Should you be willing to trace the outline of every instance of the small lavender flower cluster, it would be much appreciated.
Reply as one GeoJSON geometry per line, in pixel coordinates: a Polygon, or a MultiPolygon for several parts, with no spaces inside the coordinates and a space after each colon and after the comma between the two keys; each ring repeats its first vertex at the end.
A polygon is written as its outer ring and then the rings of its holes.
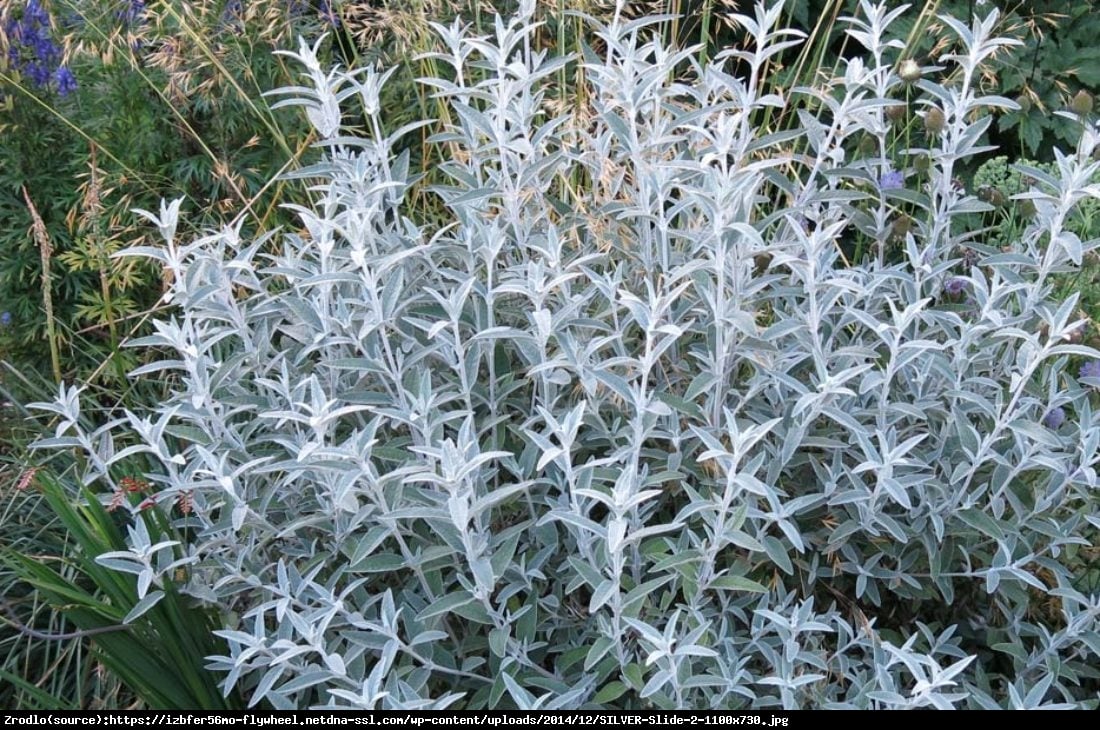
{"type": "Polygon", "coordinates": [[[903,172],[891,169],[887,169],[881,176],[879,182],[880,189],[884,190],[904,188],[904,176],[903,172]]]}
{"type": "Polygon", "coordinates": [[[28,78],[33,86],[40,89],[49,89],[53,83],[58,94],[66,96],[77,88],[76,78],[68,67],[61,63],[61,51],[51,36],[49,17],[38,0],[28,0],[20,19],[11,18],[4,25],[4,30],[9,42],[8,58],[12,66],[28,78]]]}
{"type": "Polygon", "coordinates": [[[1046,413],[1042,420],[1043,425],[1055,431],[1062,426],[1066,419],[1066,414],[1064,408],[1060,407],[1055,407],[1046,413]]]}
{"type": "Polygon", "coordinates": [[[968,281],[964,278],[955,277],[948,280],[944,285],[944,291],[951,296],[959,296],[968,288],[968,281]]]}

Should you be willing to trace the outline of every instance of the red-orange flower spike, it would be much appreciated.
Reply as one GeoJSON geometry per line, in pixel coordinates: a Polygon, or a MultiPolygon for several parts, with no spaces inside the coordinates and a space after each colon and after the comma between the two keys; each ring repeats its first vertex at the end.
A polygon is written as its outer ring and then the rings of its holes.
{"type": "Polygon", "coordinates": [[[112,498],[106,508],[106,512],[112,512],[121,507],[125,499],[125,492],[118,490],[112,496],[112,498]]]}
{"type": "Polygon", "coordinates": [[[193,493],[189,491],[181,493],[177,501],[177,506],[182,514],[185,516],[189,515],[193,510],[193,493]]]}
{"type": "Polygon", "coordinates": [[[149,488],[149,484],[142,480],[132,477],[123,477],[119,483],[122,490],[129,493],[137,493],[145,491],[149,488]]]}
{"type": "Polygon", "coordinates": [[[26,470],[20,477],[15,486],[16,491],[25,491],[30,486],[39,470],[40,470],[40,467],[33,467],[26,470]]]}
{"type": "Polygon", "coordinates": [[[138,505],[138,509],[142,511],[148,510],[156,505],[156,501],[153,497],[149,497],[144,500],[138,505]]]}

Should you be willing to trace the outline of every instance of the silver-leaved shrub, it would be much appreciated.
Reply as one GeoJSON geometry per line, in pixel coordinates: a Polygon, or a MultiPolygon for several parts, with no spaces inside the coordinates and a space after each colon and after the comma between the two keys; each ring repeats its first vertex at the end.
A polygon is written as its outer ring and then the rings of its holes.
{"type": "Polygon", "coordinates": [[[696,49],[668,49],[648,33],[654,18],[597,25],[572,92],[585,106],[564,112],[549,100],[568,60],[533,51],[533,1],[482,38],[460,24],[439,27],[441,77],[421,79],[447,108],[450,124],[430,141],[446,151],[437,195],[445,222],[414,218],[408,155],[394,152],[415,124],[387,135],[379,94],[386,73],[321,69],[312,46],[287,54],[306,69],[303,86],[277,90],[281,105],[301,106],[318,133],[323,160],[288,177],[307,186],[314,204],[296,208],[302,230],[244,238],[239,225],[187,243],[175,237],[179,200],[154,215],[165,243],[127,252],[159,261],[171,275],[172,314],[136,345],[151,353],[134,376],[156,374],[175,383],[174,396],[154,408],[87,429],[74,387],[43,408],[61,416],[56,435],[39,446],[84,454],[84,480],[110,499],[124,464],[143,463],[168,535],[131,528],[131,549],[106,560],[138,576],[141,610],[156,603],[167,582],[223,612],[226,653],[209,659],[226,683],[278,708],[810,708],[1095,707],[1100,678],[1100,594],[1074,567],[1097,538],[1100,419],[1093,411],[1100,353],[1079,343],[1076,299],[1051,301],[1054,283],[1098,245],[1067,230],[1066,219],[1096,186],[1098,130],[1082,118],[1080,148],[1058,157],[1056,174],[1026,168],[1035,215],[1007,252],[961,224],[990,207],[953,182],[962,161],[991,149],[981,141],[994,115],[1014,102],[979,92],[980,71],[1009,40],[992,37],[995,15],[966,24],[943,18],[960,42],[909,91],[929,131],[898,157],[887,111],[905,97],[887,27],[902,11],[864,3],[848,34],[867,51],[817,86],[765,94],[768,59],[800,36],[776,27],[780,5],[735,18],[753,42],[699,66],[696,49]],[[763,131],[780,111],[798,116],[791,131],[763,131]],[[920,168],[895,169],[894,159],[921,159],[920,168]]]}

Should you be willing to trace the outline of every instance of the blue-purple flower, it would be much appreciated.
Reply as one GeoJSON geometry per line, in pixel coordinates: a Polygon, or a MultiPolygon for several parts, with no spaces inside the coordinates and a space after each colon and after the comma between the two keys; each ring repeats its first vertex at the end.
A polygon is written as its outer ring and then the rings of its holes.
{"type": "Polygon", "coordinates": [[[66,96],[77,88],[77,83],[75,77],[69,68],[65,66],[60,66],[55,73],[58,94],[62,96],[66,96]]]}
{"type": "Polygon", "coordinates": [[[1041,423],[1049,429],[1056,430],[1062,426],[1066,419],[1066,415],[1065,410],[1061,407],[1056,407],[1049,410],[1044,416],[1041,423]]]}
{"type": "Polygon", "coordinates": [[[1081,366],[1079,373],[1079,379],[1089,378],[1100,379],[1100,360],[1090,360],[1081,366]]]}
{"type": "Polygon", "coordinates": [[[903,188],[904,184],[904,174],[900,171],[889,169],[882,174],[879,180],[879,187],[883,190],[903,188]]]}
{"type": "Polygon", "coordinates": [[[49,20],[49,16],[41,6],[40,0],[29,0],[25,8],[23,16],[24,20],[29,20],[40,25],[47,25],[49,20]]]}
{"type": "Polygon", "coordinates": [[[0,314],[0,326],[6,327],[10,325],[12,320],[12,316],[9,311],[5,311],[0,314]]]}
{"type": "Polygon", "coordinates": [[[50,78],[50,73],[49,69],[45,63],[37,62],[31,62],[24,66],[23,71],[31,81],[33,85],[39,88],[43,88],[48,85],[50,78]]]}
{"type": "Polygon", "coordinates": [[[48,88],[52,81],[56,81],[59,93],[64,95],[76,88],[76,81],[70,70],[60,65],[62,55],[60,47],[52,40],[48,15],[37,0],[29,0],[18,20],[12,15],[3,27],[9,44],[7,57],[11,65],[30,81],[34,87],[41,89],[48,88]]]}
{"type": "Polygon", "coordinates": [[[956,277],[948,280],[944,285],[944,291],[951,296],[957,296],[964,292],[968,285],[967,279],[956,277]]]}

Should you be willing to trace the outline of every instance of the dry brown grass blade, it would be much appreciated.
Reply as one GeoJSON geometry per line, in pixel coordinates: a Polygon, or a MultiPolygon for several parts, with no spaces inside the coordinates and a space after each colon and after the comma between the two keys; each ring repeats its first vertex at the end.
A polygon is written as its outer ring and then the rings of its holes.
{"type": "Polygon", "coordinates": [[[53,308],[52,293],[52,281],[50,273],[50,266],[53,250],[46,227],[31,199],[25,185],[21,189],[33,221],[32,228],[33,236],[39,248],[42,266],[43,303],[46,315],[47,333],[50,349],[52,370],[55,380],[61,382],[60,356],[53,308]]]}

